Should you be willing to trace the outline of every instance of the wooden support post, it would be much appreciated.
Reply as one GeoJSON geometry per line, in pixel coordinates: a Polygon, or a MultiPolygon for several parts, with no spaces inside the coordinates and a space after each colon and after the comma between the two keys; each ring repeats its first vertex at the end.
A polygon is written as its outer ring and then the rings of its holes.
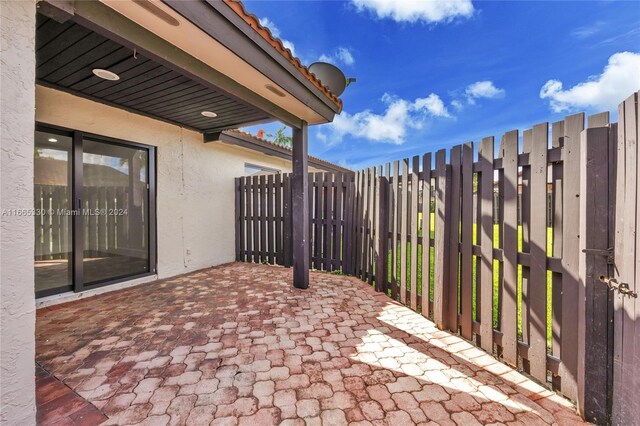
{"type": "Polygon", "coordinates": [[[308,173],[308,127],[307,123],[303,122],[301,128],[293,128],[292,137],[293,153],[292,155],[293,167],[291,187],[292,195],[292,214],[296,219],[292,221],[293,241],[292,245],[293,251],[293,283],[294,287],[302,289],[308,288],[309,282],[309,268],[310,264],[309,245],[309,211],[307,179],[308,173]]]}

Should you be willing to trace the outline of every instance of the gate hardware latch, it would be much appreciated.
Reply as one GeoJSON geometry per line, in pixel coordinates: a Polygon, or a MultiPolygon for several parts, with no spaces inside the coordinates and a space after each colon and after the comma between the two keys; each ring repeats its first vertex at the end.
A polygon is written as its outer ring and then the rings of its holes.
{"type": "Polygon", "coordinates": [[[609,248],[607,249],[583,249],[582,252],[588,254],[603,256],[607,258],[607,264],[611,264],[610,265],[614,264],[614,248],[609,248]]]}
{"type": "Polygon", "coordinates": [[[601,282],[605,283],[610,290],[617,290],[620,294],[624,296],[628,296],[631,298],[637,298],[638,294],[632,291],[627,283],[619,283],[615,278],[608,276],[600,276],[599,279],[601,282]]]}

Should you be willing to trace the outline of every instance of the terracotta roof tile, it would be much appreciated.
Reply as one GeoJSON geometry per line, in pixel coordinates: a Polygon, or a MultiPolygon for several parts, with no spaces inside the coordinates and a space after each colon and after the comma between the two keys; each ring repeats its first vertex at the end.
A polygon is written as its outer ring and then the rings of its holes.
{"type": "MultiPolygon", "coordinates": [[[[229,129],[222,132],[225,133],[234,133],[248,137],[249,137],[261,143],[266,144],[277,149],[284,150],[292,152],[291,148],[276,144],[273,142],[250,133],[239,129],[229,129]]],[[[349,169],[319,158],[309,155],[308,157],[313,160],[317,163],[324,164],[332,168],[339,169],[343,172],[348,173],[353,173],[353,171],[349,169]]]]}
{"type": "Polygon", "coordinates": [[[338,106],[340,111],[342,110],[342,100],[332,93],[329,88],[322,83],[306,66],[302,64],[300,60],[292,54],[291,50],[285,47],[280,39],[274,36],[268,28],[260,24],[259,19],[257,16],[246,11],[241,1],[237,0],[223,0],[228,6],[259,34],[277,50],[305,76],[310,81],[325,94],[325,96],[338,106]]]}

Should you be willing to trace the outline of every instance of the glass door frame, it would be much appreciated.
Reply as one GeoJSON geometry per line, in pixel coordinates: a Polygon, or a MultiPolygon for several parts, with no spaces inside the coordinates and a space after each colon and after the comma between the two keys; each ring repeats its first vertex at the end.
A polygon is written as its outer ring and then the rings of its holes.
{"type": "MultiPolygon", "coordinates": [[[[63,133],[72,136],[71,177],[71,197],[70,208],[77,212],[82,212],[83,194],[83,142],[85,138],[102,143],[146,150],[148,162],[148,198],[149,207],[147,212],[148,234],[148,254],[149,268],[147,272],[120,277],[86,285],[84,281],[84,214],[72,214],[71,223],[72,234],[71,238],[72,244],[71,253],[72,281],[73,291],[78,292],[154,275],[157,273],[157,225],[156,148],[152,146],[75,130],[53,125],[36,123],[35,131],[63,133]]],[[[37,298],[59,293],[65,291],[68,287],[64,287],[60,291],[54,292],[47,290],[35,293],[37,298]]]]}

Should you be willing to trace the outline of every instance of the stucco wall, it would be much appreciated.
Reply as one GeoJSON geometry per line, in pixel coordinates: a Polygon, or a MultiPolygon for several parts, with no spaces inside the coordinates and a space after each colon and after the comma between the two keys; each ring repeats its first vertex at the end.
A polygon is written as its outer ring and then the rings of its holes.
{"type": "Polygon", "coordinates": [[[35,425],[34,359],[35,355],[35,309],[33,260],[34,246],[34,231],[33,216],[12,216],[5,213],[12,209],[30,209],[33,205],[34,97],[35,61],[35,1],[2,1],[0,5],[0,181],[0,211],[6,212],[0,216],[0,421],[1,425],[35,425]]]}
{"type": "Polygon", "coordinates": [[[254,151],[216,142],[204,144],[200,133],[136,114],[131,113],[48,88],[36,86],[36,119],[39,123],[55,125],[150,145],[157,146],[157,210],[158,244],[158,277],[167,277],[198,269],[233,261],[235,256],[234,225],[234,178],[243,175],[245,163],[255,164],[287,172],[291,171],[290,160],[264,155],[254,151]]]}

